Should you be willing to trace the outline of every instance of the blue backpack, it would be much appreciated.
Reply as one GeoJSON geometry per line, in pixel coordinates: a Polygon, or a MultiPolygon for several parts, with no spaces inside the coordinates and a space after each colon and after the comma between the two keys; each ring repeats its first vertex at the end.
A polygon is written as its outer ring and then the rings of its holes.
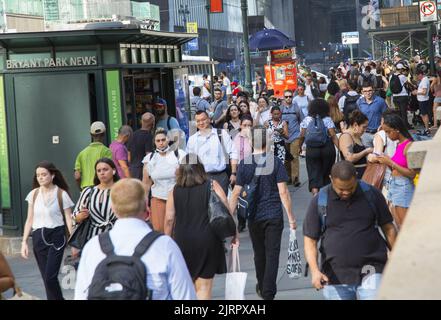
{"type": "Polygon", "coordinates": [[[327,129],[326,128],[323,119],[320,118],[320,116],[316,116],[312,121],[310,121],[307,127],[305,137],[305,144],[309,147],[322,147],[327,143],[328,139],[327,129]]]}
{"type": "MultiPolygon", "coordinates": [[[[328,192],[332,185],[328,185],[319,191],[318,200],[318,210],[320,218],[321,238],[322,238],[326,229],[327,206],[328,204],[328,192]]],[[[375,204],[375,197],[373,191],[374,187],[361,180],[358,181],[358,182],[369,205],[369,206],[373,212],[377,213],[378,210],[375,204]]],[[[381,231],[380,225],[379,227],[376,220],[376,227],[379,231],[381,236],[385,240],[388,247],[390,250],[390,247],[381,231]]]]}

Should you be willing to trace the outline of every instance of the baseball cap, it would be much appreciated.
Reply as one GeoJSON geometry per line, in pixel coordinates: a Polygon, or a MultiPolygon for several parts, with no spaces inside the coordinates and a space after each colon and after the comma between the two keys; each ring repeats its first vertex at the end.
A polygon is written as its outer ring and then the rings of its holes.
{"type": "Polygon", "coordinates": [[[100,121],[96,121],[91,124],[90,131],[91,134],[101,134],[105,132],[106,132],[106,128],[104,123],[100,121]]]}
{"type": "Polygon", "coordinates": [[[404,69],[404,65],[402,63],[398,63],[396,66],[397,69],[404,69]]]}
{"type": "Polygon", "coordinates": [[[159,106],[167,106],[167,103],[165,99],[158,97],[154,100],[154,106],[158,105],[159,106]]]}

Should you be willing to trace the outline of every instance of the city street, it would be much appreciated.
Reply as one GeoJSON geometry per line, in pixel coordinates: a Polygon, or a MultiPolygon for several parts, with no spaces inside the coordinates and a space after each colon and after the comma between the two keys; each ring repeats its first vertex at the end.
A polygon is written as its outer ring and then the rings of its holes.
{"type": "MultiPolygon", "coordinates": [[[[285,217],[285,228],[283,234],[277,285],[279,289],[275,299],[284,300],[318,300],[322,299],[322,295],[311,287],[310,277],[306,278],[294,279],[289,278],[286,273],[287,252],[289,233],[289,226],[285,217]]],[[[44,286],[35,260],[31,252],[29,260],[24,260],[20,256],[8,257],[8,260],[15,275],[18,283],[24,291],[28,293],[43,299],[45,299],[44,286]]],[[[299,226],[297,236],[304,266],[302,230],[302,225],[307,207],[311,198],[307,186],[307,178],[304,158],[301,161],[301,187],[297,188],[290,186],[291,194],[293,202],[293,209],[299,226]]],[[[240,234],[240,247],[239,251],[241,266],[241,270],[248,273],[246,289],[246,300],[252,300],[259,299],[255,291],[256,280],[253,259],[252,247],[249,235],[247,230],[240,234]]],[[[224,299],[225,275],[215,276],[213,292],[213,300],[220,300],[224,299]]],[[[60,272],[60,283],[68,283],[70,288],[74,287],[69,281],[73,275],[60,272]]],[[[64,289],[64,295],[65,299],[73,299],[74,293],[74,289],[64,289]]]]}

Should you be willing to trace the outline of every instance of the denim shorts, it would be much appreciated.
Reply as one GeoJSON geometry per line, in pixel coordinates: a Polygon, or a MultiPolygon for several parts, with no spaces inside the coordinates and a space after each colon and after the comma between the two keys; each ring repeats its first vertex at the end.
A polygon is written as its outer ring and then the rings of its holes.
{"type": "Polygon", "coordinates": [[[434,103],[438,103],[441,104],[441,97],[435,97],[434,102],[434,103]]]}
{"type": "Polygon", "coordinates": [[[415,188],[412,180],[406,177],[398,176],[397,177],[391,176],[388,182],[388,199],[392,205],[396,207],[409,208],[412,200],[415,188]]]}

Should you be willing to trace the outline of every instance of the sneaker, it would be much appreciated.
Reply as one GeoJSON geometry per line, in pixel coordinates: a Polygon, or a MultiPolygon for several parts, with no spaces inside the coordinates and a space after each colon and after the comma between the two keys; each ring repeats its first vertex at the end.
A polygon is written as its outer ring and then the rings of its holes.
{"type": "Polygon", "coordinates": [[[430,136],[431,135],[431,131],[427,129],[427,130],[424,131],[423,135],[426,136],[430,136]]]}

